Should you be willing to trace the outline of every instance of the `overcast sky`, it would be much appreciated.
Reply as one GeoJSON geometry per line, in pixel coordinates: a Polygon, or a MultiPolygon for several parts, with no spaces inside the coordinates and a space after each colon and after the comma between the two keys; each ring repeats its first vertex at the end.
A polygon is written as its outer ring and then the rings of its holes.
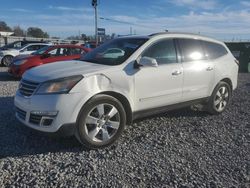
{"type": "MultiPolygon", "coordinates": [[[[141,35],[164,31],[166,29],[170,31],[177,31],[199,33],[223,40],[233,39],[237,40],[242,39],[250,39],[250,0],[236,1],[238,0],[101,0],[98,8],[100,17],[111,19],[123,22],[123,23],[98,19],[99,27],[106,27],[106,33],[126,34],[130,34],[130,26],[137,34],[141,35]]],[[[24,28],[31,26],[40,27],[52,36],[66,37],[72,35],[77,35],[79,32],[89,34],[94,34],[94,12],[91,4],[91,0],[42,0],[38,1],[24,0],[10,0],[1,2],[0,12],[0,20],[7,22],[10,26],[19,25],[24,28]]]]}

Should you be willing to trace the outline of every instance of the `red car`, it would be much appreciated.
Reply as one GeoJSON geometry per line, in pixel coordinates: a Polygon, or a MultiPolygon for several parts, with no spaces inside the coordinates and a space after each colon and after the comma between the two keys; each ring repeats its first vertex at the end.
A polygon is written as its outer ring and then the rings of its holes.
{"type": "Polygon", "coordinates": [[[29,69],[38,66],[49,63],[52,63],[57,61],[74,60],[80,59],[80,57],[89,51],[88,49],[81,46],[71,45],[56,45],[54,46],[48,46],[41,49],[37,51],[30,55],[24,55],[16,56],[13,61],[9,68],[8,72],[15,77],[21,77],[24,72],[29,69]]]}

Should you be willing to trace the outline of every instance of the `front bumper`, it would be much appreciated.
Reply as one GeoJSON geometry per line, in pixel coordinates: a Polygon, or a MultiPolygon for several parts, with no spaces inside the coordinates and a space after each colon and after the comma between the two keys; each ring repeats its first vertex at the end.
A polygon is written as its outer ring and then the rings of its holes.
{"type": "Polygon", "coordinates": [[[3,56],[0,56],[0,65],[2,62],[3,56]]]}
{"type": "Polygon", "coordinates": [[[27,98],[23,96],[17,91],[14,102],[16,109],[16,118],[23,124],[33,129],[40,131],[49,133],[53,133],[58,132],[60,128],[67,124],[67,125],[71,124],[71,125],[76,123],[78,114],[81,109],[77,109],[82,98],[80,93],[63,94],[47,95],[33,95],[27,98]],[[34,111],[39,112],[57,112],[57,114],[52,116],[42,115],[38,115],[33,113],[34,111]]]}
{"type": "Polygon", "coordinates": [[[17,78],[21,77],[20,70],[20,66],[18,66],[11,64],[11,65],[8,70],[8,73],[13,76],[17,78]]]}

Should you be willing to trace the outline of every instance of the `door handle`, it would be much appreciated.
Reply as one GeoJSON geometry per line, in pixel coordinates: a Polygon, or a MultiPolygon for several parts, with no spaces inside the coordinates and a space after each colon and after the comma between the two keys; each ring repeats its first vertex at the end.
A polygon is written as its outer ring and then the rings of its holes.
{"type": "Polygon", "coordinates": [[[206,71],[207,70],[208,71],[212,71],[213,69],[213,67],[207,67],[206,71]]]}
{"type": "Polygon", "coordinates": [[[172,75],[176,76],[182,74],[182,72],[178,70],[177,70],[173,72],[172,71],[172,75]]]}

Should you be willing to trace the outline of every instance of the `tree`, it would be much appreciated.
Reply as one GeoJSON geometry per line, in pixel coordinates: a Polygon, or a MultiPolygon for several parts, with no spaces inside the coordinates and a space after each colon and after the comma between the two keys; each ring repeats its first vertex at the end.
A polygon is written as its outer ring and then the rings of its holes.
{"type": "Polygon", "coordinates": [[[0,21],[0,31],[11,32],[12,30],[4,21],[0,21]]]}
{"type": "Polygon", "coordinates": [[[29,27],[27,31],[27,35],[31,37],[40,38],[49,38],[49,36],[47,32],[45,32],[41,29],[37,27],[29,27]]]}
{"type": "Polygon", "coordinates": [[[14,36],[18,36],[23,37],[25,36],[25,32],[20,26],[16,26],[13,28],[14,36]]]}

